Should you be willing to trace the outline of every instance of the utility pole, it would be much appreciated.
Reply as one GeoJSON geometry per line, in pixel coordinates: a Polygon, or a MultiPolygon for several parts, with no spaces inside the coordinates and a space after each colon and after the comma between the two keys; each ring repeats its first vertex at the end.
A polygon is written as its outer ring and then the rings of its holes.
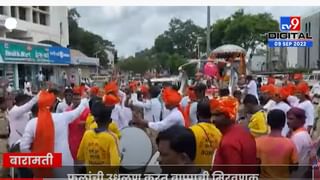
{"type": "Polygon", "coordinates": [[[208,6],[207,9],[207,57],[209,57],[211,49],[210,46],[210,6],[208,6]]]}

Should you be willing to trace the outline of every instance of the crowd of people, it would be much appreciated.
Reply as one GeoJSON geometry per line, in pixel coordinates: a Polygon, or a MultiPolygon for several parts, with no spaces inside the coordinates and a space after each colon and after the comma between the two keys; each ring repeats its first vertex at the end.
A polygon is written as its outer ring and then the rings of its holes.
{"type": "MultiPolygon", "coordinates": [[[[220,88],[217,94],[207,94],[211,88],[206,84],[199,82],[186,88],[183,94],[179,93],[177,87],[169,84],[160,86],[149,83],[140,84],[135,81],[130,82],[125,88],[119,90],[119,85],[116,79],[107,83],[103,88],[84,86],[66,87],[62,92],[53,88],[40,90],[36,95],[31,96],[27,93],[17,95],[11,105],[7,101],[12,100],[5,90],[7,83],[1,83],[1,98],[0,139],[2,144],[7,142],[7,148],[0,147],[2,152],[53,152],[62,153],[62,162],[63,168],[51,169],[16,169],[20,177],[64,177],[68,174],[75,172],[81,173],[102,171],[106,173],[113,173],[118,172],[121,161],[121,154],[119,150],[119,143],[122,129],[131,126],[143,129],[153,142],[154,149],[159,152],[158,160],[163,173],[199,174],[205,172],[221,171],[230,174],[259,174],[261,178],[288,178],[292,176],[299,178],[311,178],[311,166],[317,159],[316,152],[319,140],[312,138],[311,134],[316,128],[313,105],[308,96],[309,88],[300,75],[295,75],[293,82],[288,80],[280,87],[276,86],[273,78],[269,78],[268,84],[259,86],[254,78],[249,75],[246,79],[245,93],[238,90],[231,92],[226,88],[220,88]],[[6,121],[7,119],[9,128],[6,132],[6,121]]],[[[1,169],[1,176],[9,177],[8,169],[1,169]]],[[[132,142],[140,140],[132,136],[132,142]]]]}

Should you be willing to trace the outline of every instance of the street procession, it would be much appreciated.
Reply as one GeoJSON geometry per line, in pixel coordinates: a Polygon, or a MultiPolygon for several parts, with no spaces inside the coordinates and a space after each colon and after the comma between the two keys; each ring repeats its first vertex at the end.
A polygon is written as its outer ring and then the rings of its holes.
{"type": "MultiPolygon", "coordinates": [[[[19,20],[7,18],[6,22],[13,21],[18,24],[5,33],[6,38],[0,38],[1,65],[0,92],[0,149],[1,159],[0,178],[22,178],[107,179],[283,179],[320,179],[320,80],[320,73],[308,63],[306,70],[285,68],[273,62],[275,51],[270,46],[256,45],[250,49],[251,45],[240,44],[241,38],[233,42],[222,40],[211,48],[210,44],[211,36],[217,37],[216,31],[209,32],[203,27],[203,36],[207,35],[207,50],[201,50],[200,40],[195,41],[195,53],[183,56],[163,53],[169,45],[163,37],[169,38],[170,34],[174,29],[174,23],[189,24],[178,19],[171,20],[169,30],[156,38],[154,47],[150,50],[145,50],[133,57],[118,62],[112,44],[102,51],[94,49],[90,54],[86,49],[94,48],[100,43],[110,43],[103,39],[92,47],[85,45],[95,38],[87,38],[83,44],[75,45],[82,32],[88,37],[96,37],[78,26],[76,9],[69,9],[69,46],[64,47],[45,43],[44,41],[31,43],[11,39],[19,32],[19,20]],[[170,59],[153,66],[154,60],[147,64],[148,53],[158,52],[153,56],[170,59]],[[259,51],[266,51],[266,63],[257,63],[259,51]],[[19,50],[31,53],[21,53],[18,59],[19,50]],[[104,57],[108,57],[109,64],[105,63],[104,57]],[[114,59],[110,62],[110,53],[114,59]],[[77,26],[71,27],[74,22],[77,26]]],[[[51,6],[29,6],[31,11],[38,14],[40,24],[43,23],[42,12],[50,10],[51,6]]],[[[247,17],[242,10],[238,10],[228,21],[247,17]]],[[[18,11],[19,19],[23,12],[20,7],[11,6],[11,14],[14,7],[18,11]]],[[[171,47],[179,52],[180,45],[171,47]]],[[[279,54],[289,51],[279,48],[279,54]]],[[[198,31],[195,27],[189,38],[198,31]]],[[[304,51],[308,56],[310,61],[310,52],[304,51]]],[[[236,23],[227,25],[230,29],[236,23]]],[[[6,12],[7,6],[0,7],[6,12]]],[[[211,29],[219,26],[215,23],[211,29]]],[[[287,17],[280,17],[280,22],[287,17]]],[[[60,36],[60,44],[64,43],[60,36]]],[[[274,41],[269,39],[267,44],[274,41]]]]}

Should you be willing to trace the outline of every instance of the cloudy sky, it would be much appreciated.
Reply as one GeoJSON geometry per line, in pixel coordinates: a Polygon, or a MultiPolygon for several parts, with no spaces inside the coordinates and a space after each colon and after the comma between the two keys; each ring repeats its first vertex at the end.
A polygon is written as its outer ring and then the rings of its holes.
{"type": "MultiPolygon", "coordinates": [[[[166,30],[168,29],[168,24],[171,18],[176,17],[182,19],[182,20],[191,19],[199,26],[206,27],[207,19],[206,7],[197,6],[199,7],[186,6],[182,7],[175,6],[167,7],[163,6],[153,7],[122,7],[119,6],[115,7],[76,7],[81,16],[79,22],[80,26],[105,38],[113,42],[120,56],[126,57],[132,55],[136,52],[153,46],[155,38],[166,30]]],[[[252,13],[269,12],[273,14],[274,18],[278,20],[280,16],[292,16],[297,15],[306,16],[320,10],[320,7],[244,7],[245,13],[252,13]]],[[[211,7],[211,24],[218,19],[227,17],[242,7],[211,7]]]]}

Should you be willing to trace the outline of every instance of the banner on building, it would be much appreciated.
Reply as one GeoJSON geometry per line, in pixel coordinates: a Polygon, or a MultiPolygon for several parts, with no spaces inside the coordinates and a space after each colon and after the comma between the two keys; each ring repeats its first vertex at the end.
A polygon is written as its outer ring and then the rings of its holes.
{"type": "Polygon", "coordinates": [[[49,59],[51,63],[58,64],[70,64],[71,58],[70,53],[70,49],[62,47],[49,47],[49,59]]]}
{"type": "Polygon", "coordinates": [[[27,44],[14,42],[10,42],[0,41],[0,61],[3,62],[21,62],[42,63],[50,63],[49,58],[49,47],[46,46],[36,45],[27,44]]]}

